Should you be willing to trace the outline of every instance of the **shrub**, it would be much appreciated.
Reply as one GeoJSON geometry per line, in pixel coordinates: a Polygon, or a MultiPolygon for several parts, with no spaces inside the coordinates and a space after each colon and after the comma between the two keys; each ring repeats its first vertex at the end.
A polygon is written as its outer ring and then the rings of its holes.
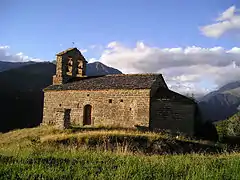
{"type": "Polygon", "coordinates": [[[207,122],[199,123],[198,129],[197,127],[196,132],[196,137],[202,139],[206,140],[215,141],[215,142],[218,141],[219,138],[218,133],[216,127],[209,121],[205,121],[207,122]]]}
{"type": "Polygon", "coordinates": [[[220,140],[221,141],[225,138],[229,136],[236,136],[234,137],[240,136],[240,113],[238,113],[233,116],[225,120],[218,122],[217,121],[217,125],[216,125],[220,140]]]}

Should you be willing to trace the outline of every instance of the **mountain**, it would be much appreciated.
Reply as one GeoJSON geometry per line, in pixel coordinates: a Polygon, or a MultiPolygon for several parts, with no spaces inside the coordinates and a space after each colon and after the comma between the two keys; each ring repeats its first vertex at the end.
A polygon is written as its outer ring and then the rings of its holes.
{"type": "Polygon", "coordinates": [[[87,65],[87,69],[86,74],[89,76],[103,75],[112,74],[122,74],[122,72],[114,68],[110,67],[107,66],[100,62],[96,62],[92,63],[88,63],[87,65]]]}
{"type": "MultiPolygon", "coordinates": [[[[42,89],[53,83],[52,82],[52,77],[55,73],[56,66],[53,63],[45,62],[43,63],[35,63],[17,68],[11,69],[0,73],[0,112],[1,116],[0,121],[0,132],[5,132],[13,129],[20,128],[32,127],[36,126],[40,124],[42,120],[43,98],[43,94],[42,89]]],[[[115,69],[96,62],[97,63],[89,63],[87,67],[88,68],[87,75],[91,76],[109,74],[120,74],[121,72],[115,69]]]]}
{"type": "Polygon", "coordinates": [[[10,62],[0,61],[0,72],[12,69],[21,67],[27,65],[31,64],[35,64],[36,62],[31,61],[25,62],[10,62]]]}
{"type": "Polygon", "coordinates": [[[198,100],[199,101],[198,103],[204,120],[217,121],[226,119],[231,116],[238,112],[238,109],[240,105],[240,81],[235,81],[237,82],[232,82],[223,86],[216,91],[214,91],[206,95],[198,100]]]}
{"type": "Polygon", "coordinates": [[[43,101],[43,94],[42,89],[50,84],[51,84],[55,69],[55,65],[48,63],[38,63],[34,64],[28,65],[18,68],[5,71],[0,73],[0,83],[1,87],[0,92],[0,98],[1,102],[0,107],[0,112],[1,116],[0,123],[0,132],[4,132],[13,129],[17,128],[32,127],[37,125],[41,122],[43,101]]]}

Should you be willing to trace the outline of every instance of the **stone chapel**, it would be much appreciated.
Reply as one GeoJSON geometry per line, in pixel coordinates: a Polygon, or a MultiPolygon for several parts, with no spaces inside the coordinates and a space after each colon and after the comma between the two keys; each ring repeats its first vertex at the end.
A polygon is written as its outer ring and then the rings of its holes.
{"type": "Polygon", "coordinates": [[[196,110],[196,104],[193,100],[175,92],[170,90],[164,80],[162,74],[124,74],[97,76],[86,76],[86,67],[87,61],[77,48],[71,48],[56,54],[56,75],[53,76],[53,84],[44,89],[44,104],[42,125],[57,126],[61,128],[67,128],[71,126],[105,126],[133,128],[139,126],[147,127],[150,130],[169,130],[173,132],[180,132],[193,135],[194,133],[196,110]]]}

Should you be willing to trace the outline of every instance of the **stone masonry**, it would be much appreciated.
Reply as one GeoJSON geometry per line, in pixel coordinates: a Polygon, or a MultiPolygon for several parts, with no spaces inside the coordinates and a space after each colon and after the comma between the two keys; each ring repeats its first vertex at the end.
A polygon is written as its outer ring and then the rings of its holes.
{"type": "Polygon", "coordinates": [[[62,129],[72,126],[82,126],[86,125],[95,126],[110,126],[132,128],[138,126],[142,126],[147,127],[151,130],[169,130],[173,132],[180,132],[192,135],[194,134],[195,116],[195,111],[196,103],[190,99],[175,92],[169,90],[161,74],[131,74],[111,75],[91,77],[86,77],[85,73],[86,69],[86,60],[76,48],[72,48],[57,54],[56,74],[53,78],[53,85],[44,89],[44,101],[43,120],[42,125],[53,125],[62,129]]]}
{"type": "Polygon", "coordinates": [[[71,109],[71,125],[83,126],[84,106],[88,104],[92,106],[92,126],[111,126],[130,127],[134,127],[135,125],[148,126],[149,122],[149,110],[148,108],[150,101],[149,95],[150,91],[148,90],[105,90],[103,91],[49,91],[45,92],[44,111],[44,116],[43,118],[47,124],[53,120],[59,120],[54,116],[55,108],[60,107],[68,109],[71,109]]]}

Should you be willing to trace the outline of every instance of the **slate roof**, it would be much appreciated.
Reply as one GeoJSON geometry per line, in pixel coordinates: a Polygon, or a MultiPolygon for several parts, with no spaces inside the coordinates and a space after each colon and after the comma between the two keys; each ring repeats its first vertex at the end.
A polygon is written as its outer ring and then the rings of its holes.
{"type": "Polygon", "coordinates": [[[171,90],[164,88],[159,88],[156,93],[155,96],[156,99],[169,99],[173,101],[182,102],[184,102],[192,104],[196,104],[196,102],[192,99],[183,95],[180,94],[171,90]]]}
{"type": "Polygon", "coordinates": [[[58,56],[60,56],[66,54],[66,53],[74,50],[79,51],[76,47],[72,48],[69,48],[63,51],[56,54],[58,56]]]}
{"type": "Polygon", "coordinates": [[[117,89],[150,89],[152,84],[156,79],[160,77],[160,82],[159,82],[161,87],[167,87],[167,86],[161,74],[119,74],[115,75],[108,75],[102,76],[88,77],[82,78],[78,80],[64,84],[58,85],[51,85],[44,89],[44,91],[49,90],[96,90],[117,89]]]}

